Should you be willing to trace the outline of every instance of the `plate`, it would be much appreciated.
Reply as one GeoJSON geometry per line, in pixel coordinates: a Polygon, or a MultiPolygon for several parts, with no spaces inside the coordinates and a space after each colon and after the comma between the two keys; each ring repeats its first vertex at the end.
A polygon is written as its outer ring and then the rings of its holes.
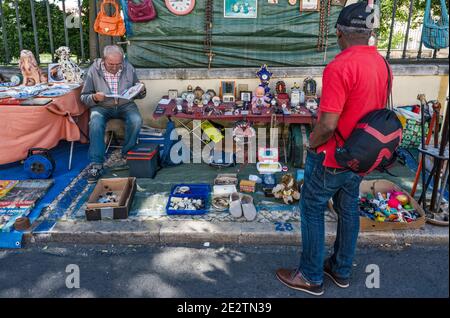
{"type": "Polygon", "coordinates": [[[46,97],[56,97],[64,95],[70,92],[70,89],[48,89],[48,90],[41,92],[39,96],[46,97]]]}
{"type": "Polygon", "coordinates": [[[10,96],[16,99],[26,99],[34,97],[39,93],[32,92],[16,91],[17,92],[12,92],[11,91],[10,96]]]}
{"type": "Polygon", "coordinates": [[[10,93],[6,91],[4,92],[0,91],[0,99],[7,98],[11,97],[11,94],[10,93]]]}

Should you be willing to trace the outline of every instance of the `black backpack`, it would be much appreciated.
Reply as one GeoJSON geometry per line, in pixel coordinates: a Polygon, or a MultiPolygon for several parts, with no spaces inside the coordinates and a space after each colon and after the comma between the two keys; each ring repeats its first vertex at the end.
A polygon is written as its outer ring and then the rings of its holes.
{"type": "Polygon", "coordinates": [[[388,72],[388,82],[387,86],[388,92],[387,97],[386,108],[370,112],[359,121],[349,137],[345,140],[337,129],[335,135],[337,146],[335,153],[335,158],[338,164],[345,168],[349,169],[356,173],[364,175],[368,174],[375,169],[386,170],[396,159],[396,151],[400,144],[402,136],[402,124],[392,108],[392,91],[391,74],[389,66],[386,60],[385,61],[388,72]],[[340,147],[336,135],[342,140],[344,140],[344,144],[340,147]]]}

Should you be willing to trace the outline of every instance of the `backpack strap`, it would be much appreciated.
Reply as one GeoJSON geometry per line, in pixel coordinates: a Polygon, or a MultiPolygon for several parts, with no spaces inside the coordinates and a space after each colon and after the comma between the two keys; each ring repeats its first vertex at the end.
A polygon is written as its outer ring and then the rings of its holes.
{"type": "Polygon", "coordinates": [[[393,105],[392,86],[392,76],[390,67],[388,61],[383,57],[387,70],[388,77],[387,80],[387,95],[386,108],[393,110],[393,105]]]}

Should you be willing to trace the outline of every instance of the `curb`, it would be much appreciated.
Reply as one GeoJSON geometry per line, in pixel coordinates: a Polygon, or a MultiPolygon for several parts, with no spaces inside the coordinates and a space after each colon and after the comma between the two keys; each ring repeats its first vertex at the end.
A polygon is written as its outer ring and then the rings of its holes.
{"type": "MultiPolygon", "coordinates": [[[[296,246],[301,245],[300,222],[292,223],[292,231],[276,229],[276,224],[270,223],[251,223],[229,222],[192,221],[188,220],[163,222],[153,221],[142,221],[124,220],[122,221],[82,222],[58,222],[50,233],[24,233],[23,245],[54,243],[99,244],[119,244],[138,245],[159,244],[163,245],[170,244],[186,244],[199,243],[251,245],[291,245],[296,246]]],[[[390,245],[425,244],[449,244],[449,228],[426,224],[423,229],[367,232],[359,232],[358,245],[375,245],[386,244],[390,245]]],[[[336,223],[325,222],[325,244],[332,244],[336,236],[336,223]]]]}

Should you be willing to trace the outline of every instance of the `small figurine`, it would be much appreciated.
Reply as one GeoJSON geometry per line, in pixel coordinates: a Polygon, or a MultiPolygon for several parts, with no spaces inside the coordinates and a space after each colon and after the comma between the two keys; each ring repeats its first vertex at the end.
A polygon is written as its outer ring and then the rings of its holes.
{"type": "Polygon", "coordinates": [[[286,107],[289,103],[289,96],[286,92],[286,85],[284,81],[278,81],[276,84],[276,91],[277,93],[276,98],[277,104],[283,108],[287,108],[286,107]]]}
{"type": "Polygon", "coordinates": [[[277,94],[287,93],[286,92],[286,85],[284,81],[278,81],[276,84],[276,90],[277,94]]]}
{"type": "Polygon", "coordinates": [[[198,85],[193,92],[195,96],[195,104],[199,106],[199,107],[203,106],[202,102],[202,98],[204,93],[203,89],[201,89],[198,85]]]}
{"type": "Polygon", "coordinates": [[[295,82],[294,81],[294,85],[291,89],[291,107],[294,108],[298,107],[300,105],[300,101],[301,95],[300,86],[295,82]]]}
{"type": "Polygon", "coordinates": [[[44,75],[39,67],[35,57],[31,51],[27,50],[22,50],[20,53],[19,67],[22,73],[23,77],[23,85],[28,86],[33,86],[42,83],[46,83],[48,78],[44,75]]]}
{"type": "Polygon", "coordinates": [[[202,95],[202,102],[203,106],[207,106],[209,102],[210,102],[212,98],[210,94],[206,93],[202,95]]]}
{"type": "Polygon", "coordinates": [[[193,94],[192,92],[187,94],[186,99],[188,103],[188,112],[192,113],[192,108],[194,104],[195,98],[194,92],[193,94]]]}
{"type": "Polygon", "coordinates": [[[221,102],[221,101],[219,96],[214,96],[212,99],[212,101],[214,105],[214,107],[219,107],[221,102]]]}
{"type": "Polygon", "coordinates": [[[55,54],[59,59],[58,63],[62,72],[65,82],[70,83],[82,83],[83,81],[82,79],[83,73],[77,64],[73,62],[70,58],[70,50],[67,46],[62,46],[56,50],[55,54]]]}
{"type": "Polygon", "coordinates": [[[317,95],[317,84],[315,80],[311,77],[307,77],[304,81],[303,86],[303,90],[307,98],[308,97],[316,97],[317,95]]]}

